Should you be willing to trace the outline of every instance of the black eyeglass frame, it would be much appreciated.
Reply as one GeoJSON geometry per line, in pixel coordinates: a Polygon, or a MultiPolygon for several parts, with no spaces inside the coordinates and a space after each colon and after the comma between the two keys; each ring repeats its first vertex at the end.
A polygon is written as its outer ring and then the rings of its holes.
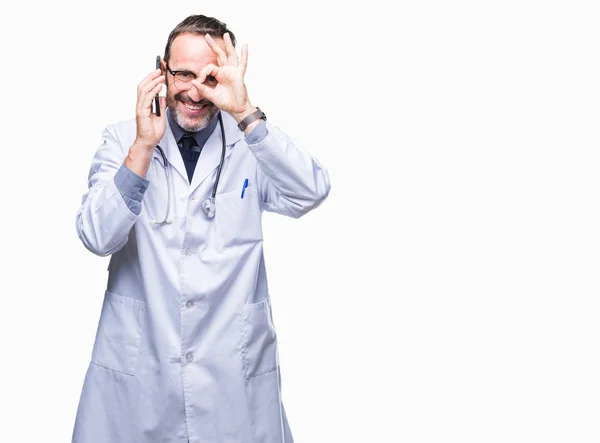
{"type": "MultiPolygon", "coordinates": [[[[181,82],[186,83],[190,83],[195,79],[197,79],[197,75],[194,73],[188,70],[178,70],[174,71],[170,68],[168,64],[166,64],[166,69],[174,78],[175,81],[176,79],[177,74],[185,73],[186,74],[190,74],[194,76],[195,77],[189,80],[190,81],[185,81],[180,79],[181,82]]],[[[208,82],[208,86],[213,86],[217,84],[218,82],[217,80],[214,76],[210,75],[206,77],[205,83],[208,82]]]]}

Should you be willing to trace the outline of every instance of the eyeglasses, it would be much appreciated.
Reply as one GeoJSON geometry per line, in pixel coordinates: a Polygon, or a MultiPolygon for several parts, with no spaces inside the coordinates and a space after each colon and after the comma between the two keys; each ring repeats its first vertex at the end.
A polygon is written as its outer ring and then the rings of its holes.
{"type": "MultiPolygon", "coordinates": [[[[167,63],[166,67],[167,70],[174,78],[175,85],[178,89],[183,90],[187,90],[191,88],[192,84],[191,82],[197,78],[196,74],[190,71],[186,70],[181,70],[175,71],[171,70],[167,63]]],[[[212,87],[216,86],[218,83],[217,79],[214,76],[210,75],[206,77],[206,78],[203,84],[207,86],[212,87]]]]}

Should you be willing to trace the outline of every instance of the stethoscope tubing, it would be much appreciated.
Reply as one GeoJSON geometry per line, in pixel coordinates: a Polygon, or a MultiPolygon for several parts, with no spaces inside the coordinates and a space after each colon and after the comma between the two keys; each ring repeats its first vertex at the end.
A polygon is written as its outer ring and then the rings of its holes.
{"type": "MultiPolygon", "coordinates": [[[[215,199],[218,188],[219,181],[224,161],[226,146],[226,141],[223,121],[221,111],[218,115],[222,139],[222,147],[221,158],[217,169],[217,173],[211,196],[203,201],[202,207],[207,218],[214,218],[215,199]],[[208,207],[212,207],[212,210],[204,209],[208,207]]],[[[162,149],[158,144],[156,148],[159,152],[162,158],[165,171],[165,178],[166,176],[168,194],[167,201],[167,205],[165,217],[162,221],[151,220],[151,224],[168,224],[172,222],[169,218],[171,198],[171,194],[172,182],[171,184],[167,157],[162,149]]],[[[150,217],[153,219],[153,215],[149,213],[150,217]]]]}
{"type": "Polygon", "coordinates": [[[219,112],[218,117],[221,131],[222,141],[222,150],[220,162],[218,167],[217,174],[213,188],[212,197],[214,199],[216,195],[222,167],[224,162],[224,158],[226,149],[226,144],[224,127],[221,112],[219,112]]]}

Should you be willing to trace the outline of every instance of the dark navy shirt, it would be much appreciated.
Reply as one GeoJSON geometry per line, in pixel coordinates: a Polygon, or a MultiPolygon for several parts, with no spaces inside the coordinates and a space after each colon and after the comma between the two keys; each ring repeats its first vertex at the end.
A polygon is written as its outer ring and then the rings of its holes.
{"type": "Polygon", "coordinates": [[[196,132],[192,132],[186,131],[175,122],[169,109],[167,107],[167,116],[172,132],[177,143],[184,162],[189,182],[191,183],[194,170],[201,154],[202,149],[207,140],[213,132],[218,122],[218,116],[216,113],[206,127],[196,132]],[[181,139],[185,135],[193,136],[198,146],[198,150],[184,149],[181,139]]]}

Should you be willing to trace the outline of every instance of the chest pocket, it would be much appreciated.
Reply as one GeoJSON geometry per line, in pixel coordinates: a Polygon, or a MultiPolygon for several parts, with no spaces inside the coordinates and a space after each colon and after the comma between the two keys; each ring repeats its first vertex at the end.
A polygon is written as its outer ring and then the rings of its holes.
{"type": "Polygon", "coordinates": [[[260,197],[255,186],[250,186],[245,189],[243,198],[241,198],[241,190],[221,193],[216,195],[215,200],[216,207],[215,218],[217,230],[221,244],[221,249],[259,241],[262,241],[262,224],[261,222],[262,210],[259,199],[260,197]]]}

